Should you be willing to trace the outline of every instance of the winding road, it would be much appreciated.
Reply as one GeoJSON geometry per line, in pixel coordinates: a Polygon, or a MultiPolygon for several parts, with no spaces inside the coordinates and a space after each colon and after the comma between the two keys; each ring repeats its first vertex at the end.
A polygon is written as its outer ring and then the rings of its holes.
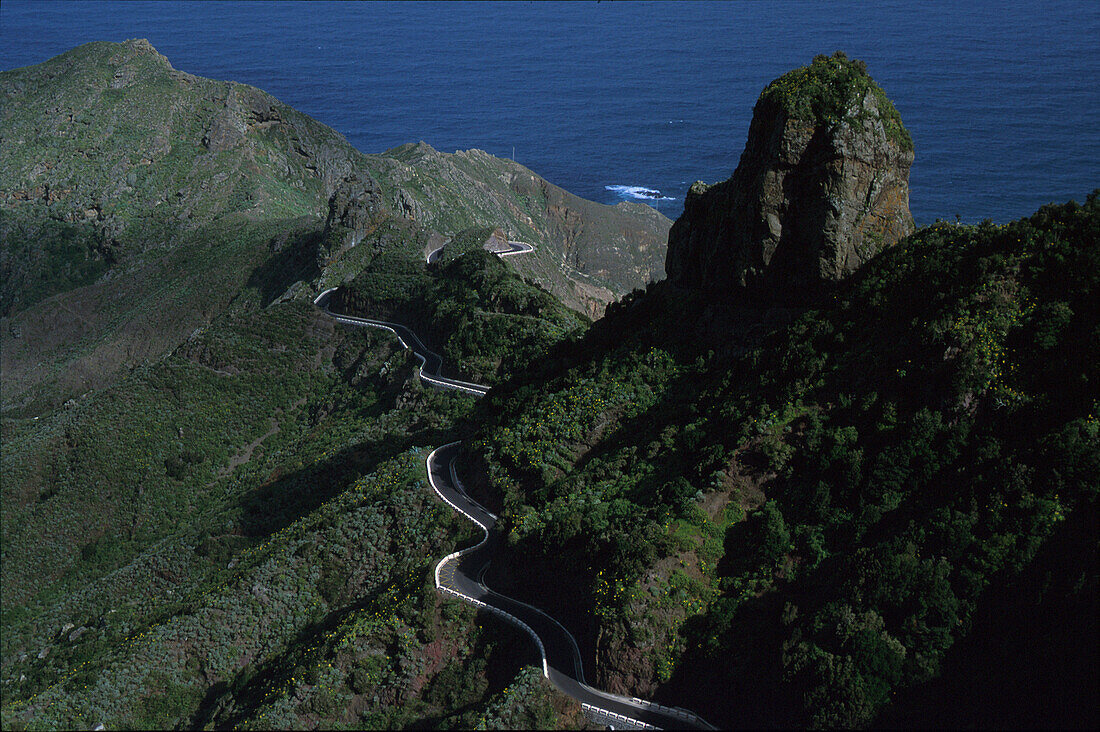
{"type": "MultiPolygon", "coordinates": [[[[507,256],[528,253],[535,251],[533,245],[523,242],[510,240],[506,242],[511,248],[509,251],[495,252],[498,256],[507,256]]],[[[446,245],[444,245],[434,250],[427,255],[426,262],[430,264],[437,263],[446,245]]]]}
{"type": "MultiPolygon", "coordinates": [[[[544,675],[557,689],[580,702],[587,718],[615,729],[717,729],[689,710],[668,707],[639,699],[606,693],[588,686],[584,681],[582,657],[576,641],[564,626],[539,609],[490,590],[482,581],[495,552],[500,537],[495,528],[498,518],[467,495],[457,474],[455,466],[461,442],[454,442],[435,449],[425,460],[429,483],[441,499],[480,527],[485,535],[478,544],[443,558],[436,566],[434,576],[437,589],[497,615],[529,632],[540,651],[544,675]]],[[[420,361],[419,378],[437,388],[455,390],[478,396],[486,395],[488,387],[441,376],[442,357],[426,347],[412,331],[400,324],[333,313],[327,307],[333,287],[316,296],[314,303],[339,322],[354,326],[380,328],[394,333],[405,348],[410,348],[420,361]]]]}

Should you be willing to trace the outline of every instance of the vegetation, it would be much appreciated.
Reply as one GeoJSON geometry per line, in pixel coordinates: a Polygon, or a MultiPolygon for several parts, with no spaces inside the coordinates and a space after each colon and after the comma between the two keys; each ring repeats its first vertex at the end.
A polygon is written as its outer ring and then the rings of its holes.
{"type": "Polygon", "coordinates": [[[471,398],[420,389],[409,383],[413,361],[387,333],[340,328],[305,302],[289,302],[246,313],[230,313],[183,344],[165,361],[139,370],[117,385],[39,419],[4,420],[4,550],[3,719],[5,728],[242,726],[266,728],[322,725],[469,727],[487,716],[553,727],[566,708],[551,706],[547,688],[515,674],[538,657],[528,638],[438,595],[431,581],[435,561],[474,534],[426,485],[423,460],[472,404],[471,398]],[[518,707],[512,691],[524,688],[518,707]]]}
{"type": "Polygon", "coordinates": [[[252,86],[199,78],[176,70],[145,41],[87,44],[44,63],[0,73],[0,162],[5,172],[0,191],[0,315],[11,320],[1,331],[6,373],[0,403],[4,414],[39,415],[88,391],[109,387],[135,366],[161,358],[233,302],[258,295],[262,307],[281,297],[304,297],[311,285],[332,286],[353,278],[374,253],[359,247],[335,250],[325,224],[331,196],[345,178],[375,179],[379,220],[386,220],[390,238],[374,237],[379,246],[411,253],[435,234],[456,239],[448,258],[461,249],[464,233],[501,227],[536,246],[523,271],[579,310],[590,312],[659,271],[668,221],[647,207],[608,207],[579,200],[517,165],[477,151],[445,156],[425,144],[404,146],[384,155],[363,155],[333,131],[252,86]],[[566,247],[574,266],[603,274],[595,280],[562,267],[566,247]],[[565,225],[550,211],[567,212],[565,225]]]}
{"type": "Polygon", "coordinates": [[[913,142],[894,105],[867,72],[865,63],[859,60],[850,59],[840,50],[831,56],[817,55],[810,65],[790,71],[769,84],[762,93],[760,99],[776,105],[791,118],[814,123],[823,123],[831,127],[844,121],[861,128],[872,113],[864,107],[863,100],[870,93],[877,109],[876,118],[882,122],[887,136],[904,151],[912,152],[913,142]]]}
{"type": "Polygon", "coordinates": [[[480,383],[493,384],[521,372],[544,357],[551,345],[562,339],[579,336],[587,324],[587,318],[567,308],[537,284],[525,281],[498,257],[479,248],[483,239],[472,235],[463,254],[428,267],[418,258],[395,252],[382,254],[371,261],[350,283],[335,294],[332,307],[335,311],[392,320],[411,326],[430,346],[444,357],[444,371],[480,383]]]}
{"type": "MultiPolygon", "coordinates": [[[[334,132],[252,88],[178,73],[145,42],[90,44],[41,65],[1,73],[4,184],[0,185],[0,305],[4,320],[2,563],[4,568],[0,676],[4,728],[347,725],[469,727],[485,719],[546,726],[575,725],[579,713],[519,671],[537,659],[529,639],[438,596],[431,584],[433,561],[472,535],[430,492],[422,479],[425,450],[453,438],[452,425],[469,413],[472,398],[421,389],[409,379],[416,363],[388,334],[337,327],[308,303],[315,288],[353,278],[376,258],[374,273],[417,257],[432,231],[387,209],[369,245],[334,251],[323,222],[332,183],[352,169],[376,172],[388,206],[411,202],[417,215],[440,222],[439,202],[408,181],[409,166],[394,158],[360,155],[334,132]]],[[[586,322],[488,256],[475,253],[427,274],[441,343],[448,362],[474,361],[473,377],[507,375],[586,322]]],[[[512,191],[453,197],[444,234],[510,221],[512,191]]],[[[461,172],[500,181],[500,162],[484,155],[461,172]]],[[[451,156],[440,156],[443,188],[474,191],[476,185],[450,185],[451,156]]],[[[542,243],[547,231],[528,227],[524,237],[542,243]]]]}
{"type": "MultiPolygon", "coordinates": [[[[1075,633],[1087,634],[1096,609],[1095,516],[1100,450],[1097,397],[1100,201],[1095,193],[1085,205],[1046,206],[1031,218],[1005,225],[933,225],[879,256],[824,301],[793,316],[746,352],[680,335],[684,304],[659,284],[608,316],[574,347],[562,346],[548,367],[489,396],[472,421],[486,424],[471,446],[482,498],[501,513],[516,563],[569,568],[561,586],[542,589],[519,574],[499,573],[516,591],[561,613],[597,652],[596,669],[602,680],[645,673],[660,697],[696,708],[719,724],[861,726],[878,718],[900,692],[915,700],[940,672],[953,647],[968,634],[993,587],[1028,587],[1036,601],[1062,610],[1028,631],[1066,638],[1065,649],[1030,659],[1050,672],[1025,703],[1068,725],[1076,712],[1047,702],[1052,687],[1089,690],[1097,664],[1073,650],[1075,633]],[[1066,580],[1055,590],[1028,576],[1036,560],[1066,580]],[[1043,554],[1051,544],[1084,547],[1079,553],[1043,554]],[[1059,666],[1073,657],[1073,678],[1059,666]]],[[[738,326],[721,320],[700,325],[713,333],[738,326]]]]}
{"type": "MultiPolygon", "coordinates": [[[[177,73],[145,43],[91,44],[38,67],[1,73],[4,183],[0,191],[0,308],[5,318],[0,514],[3,595],[0,642],[0,725],[19,728],[571,728],[584,724],[577,706],[550,692],[529,637],[434,591],[432,572],[438,558],[480,537],[425,485],[427,451],[462,436],[466,485],[499,516],[505,539],[487,582],[549,610],[577,635],[591,681],[693,709],[724,726],[841,726],[985,723],[1096,727],[1097,495],[1100,470],[1100,194],[1005,225],[934,225],[919,231],[804,308],[768,310],[745,295],[704,302],[660,282],[626,296],[592,324],[518,272],[561,287],[560,251],[545,247],[507,262],[480,250],[487,235],[503,224],[542,243],[572,239],[548,211],[574,211],[606,246],[642,213],[599,214],[534,176],[476,151],[444,156],[421,143],[369,158],[353,151],[334,133],[255,90],[177,73]],[[339,326],[309,303],[313,293],[335,285],[334,309],[410,324],[462,377],[496,385],[483,400],[423,388],[411,377],[417,361],[387,332],[339,326]],[[330,184],[349,170],[370,170],[382,202],[363,237],[322,224],[330,184]],[[434,231],[453,237],[442,263],[423,264],[434,231]]],[[[856,95],[873,94],[889,134],[912,146],[894,110],[858,63],[837,54],[781,78],[762,95],[798,119],[860,122],[856,95]]]]}
{"type": "Polygon", "coordinates": [[[114,253],[97,233],[85,227],[53,221],[43,216],[29,216],[16,221],[9,211],[0,210],[0,315],[6,316],[34,304],[51,295],[94,282],[112,263],[114,253]]]}

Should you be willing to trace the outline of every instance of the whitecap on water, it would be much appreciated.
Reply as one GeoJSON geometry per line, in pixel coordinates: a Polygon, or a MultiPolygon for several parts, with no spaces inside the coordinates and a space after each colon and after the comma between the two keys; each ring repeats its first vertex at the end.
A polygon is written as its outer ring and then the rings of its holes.
{"type": "Polygon", "coordinates": [[[664,201],[675,200],[675,198],[663,195],[659,190],[647,188],[642,186],[612,185],[606,185],[604,189],[616,193],[624,198],[629,198],[637,200],[652,201],[664,201]]]}

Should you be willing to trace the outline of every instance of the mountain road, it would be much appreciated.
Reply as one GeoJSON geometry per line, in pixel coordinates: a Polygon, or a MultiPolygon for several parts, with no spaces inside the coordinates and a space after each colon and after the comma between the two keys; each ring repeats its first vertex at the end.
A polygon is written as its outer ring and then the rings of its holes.
{"type": "MultiPolygon", "coordinates": [[[[456,462],[461,443],[454,442],[436,449],[427,457],[426,466],[430,486],[442,500],[481,528],[485,537],[478,544],[443,558],[435,568],[435,586],[442,591],[497,615],[529,632],[539,649],[545,677],[560,691],[581,702],[584,712],[590,719],[616,729],[717,729],[690,711],[599,691],[584,683],[582,656],[575,639],[564,626],[539,609],[491,590],[481,580],[494,555],[500,538],[496,529],[497,517],[468,496],[457,475],[456,462]]],[[[406,348],[410,348],[420,361],[419,378],[436,388],[454,390],[477,396],[485,395],[490,387],[444,377],[440,374],[443,358],[428,348],[410,329],[401,324],[333,313],[326,307],[334,287],[319,294],[313,302],[339,322],[352,326],[380,328],[392,332],[406,348]]]]}

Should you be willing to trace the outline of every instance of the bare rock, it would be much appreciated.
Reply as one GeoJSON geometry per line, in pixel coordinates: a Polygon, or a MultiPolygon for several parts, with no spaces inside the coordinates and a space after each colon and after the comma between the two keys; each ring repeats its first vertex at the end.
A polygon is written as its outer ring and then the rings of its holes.
{"type": "Polygon", "coordinates": [[[670,280],[679,286],[719,291],[737,288],[763,293],[777,300],[797,300],[825,284],[848,276],[874,255],[914,231],[908,204],[908,175],[914,157],[911,139],[891,102],[867,74],[864,65],[839,53],[831,57],[818,56],[810,66],[792,71],[768,85],[756,105],[745,149],[731,179],[710,187],[698,182],[687,193],[684,213],[670,231],[666,268],[670,280]]]}
{"type": "Polygon", "coordinates": [[[379,223],[390,215],[388,207],[384,203],[381,188],[377,181],[368,174],[364,172],[350,175],[337,185],[329,201],[329,211],[325,226],[325,238],[330,246],[350,247],[355,245],[377,227],[379,223]],[[338,242],[330,241],[333,235],[339,238],[338,242]]]}

